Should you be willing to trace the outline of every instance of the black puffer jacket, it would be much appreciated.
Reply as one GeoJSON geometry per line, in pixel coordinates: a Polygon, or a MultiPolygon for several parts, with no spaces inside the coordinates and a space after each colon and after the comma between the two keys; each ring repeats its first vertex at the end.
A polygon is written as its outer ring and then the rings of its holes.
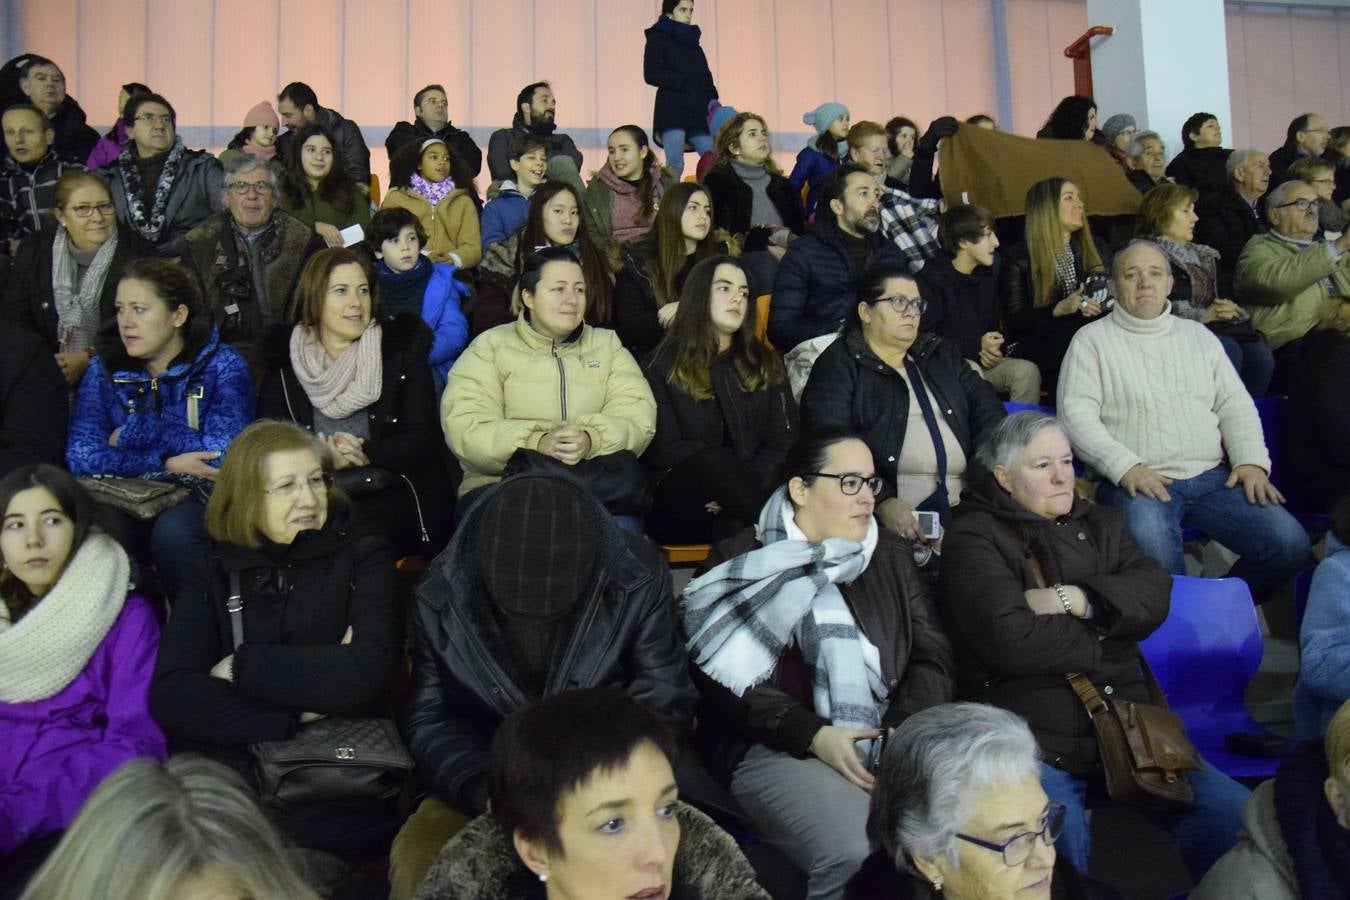
{"type": "MultiPolygon", "coordinates": [[[[1092,321],[1077,312],[1058,317],[1053,315],[1054,302],[1035,307],[1029,252],[1026,243],[1019,243],[1003,254],[999,287],[1007,339],[1020,345],[1013,355],[1036,362],[1042,375],[1043,386],[1053,397],[1061,362],[1073,337],[1082,326],[1092,321]]],[[[1104,271],[1109,270],[1111,254],[1101,239],[1093,238],[1104,271]]],[[[1075,244],[1071,244],[1075,267],[1082,281],[1086,275],[1081,255],[1075,244]]],[[[1054,297],[1064,299],[1057,290],[1054,297]]]]}
{"type": "MultiPolygon", "coordinates": [[[[427,358],[432,333],[417,315],[406,314],[392,317],[383,323],[382,348],[382,384],[379,398],[368,407],[369,435],[363,448],[372,466],[404,476],[388,490],[410,495],[417,522],[390,523],[374,521],[360,525],[376,530],[397,525],[403,530],[424,531],[435,547],[448,535],[453,494],[446,468],[445,444],[439,422],[436,390],[427,358]]],[[[265,370],[258,393],[257,417],[292,421],[312,431],[315,408],[294,374],[289,352],[290,326],[274,328],[267,341],[265,370]]],[[[366,513],[362,498],[357,499],[358,513],[366,513]]],[[[402,552],[410,552],[408,547],[397,547],[402,552]]]]}
{"type": "MultiPolygon", "coordinates": [[[[896,497],[896,468],[908,421],[910,397],[906,382],[870,350],[859,328],[851,328],[825,350],[816,361],[801,400],[802,428],[808,432],[827,426],[849,426],[866,441],[872,453],[877,474],[886,481],[876,502],[896,497]]],[[[938,403],[938,408],[956,436],[968,460],[973,460],[976,447],[1006,413],[993,388],[971,369],[953,344],[931,334],[921,334],[909,351],[938,403]]]]}
{"type": "MultiPolygon", "coordinates": [[[[734,235],[743,235],[752,228],[753,190],[737,174],[731,164],[716,166],[707,173],[703,182],[712,198],[715,228],[724,229],[734,235]]],[[[799,190],[793,187],[786,177],[777,173],[771,173],[767,194],[782,220],[783,225],[794,234],[801,235],[805,229],[805,219],[799,190]]]]}
{"type": "MultiPolygon", "coordinates": [[[[1217,194],[1201,198],[1195,206],[1199,218],[1194,229],[1193,242],[1213,247],[1220,253],[1219,270],[1232,283],[1234,271],[1243,249],[1251,237],[1264,230],[1258,216],[1232,186],[1217,194]]],[[[1241,302],[1241,297],[1233,298],[1241,302]]]]}
{"type": "MultiPolygon", "coordinates": [[[[52,353],[58,352],[60,342],[58,313],[56,308],[52,283],[53,244],[56,236],[56,225],[49,225],[39,232],[25,237],[19,246],[9,280],[0,303],[0,321],[19,324],[36,332],[43,338],[52,353]]],[[[118,242],[100,294],[99,317],[105,322],[115,316],[114,303],[118,282],[124,269],[133,260],[156,256],[156,247],[120,221],[117,225],[118,242]]]]}
{"type": "MultiPolygon", "coordinates": [[[[666,332],[660,323],[654,287],[645,267],[651,247],[644,241],[624,254],[623,267],[616,276],[613,299],[614,305],[614,328],[624,346],[640,363],[654,350],[666,332]]],[[[693,256],[689,256],[676,275],[673,285],[677,301],[684,282],[696,261],[693,256]]]]}
{"type": "MultiPolygon", "coordinates": [[[[184,257],[187,252],[187,233],[214,213],[223,209],[224,173],[219,161],[205,150],[186,150],[181,158],[180,166],[169,194],[164,217],[164,225],[156,245],[157,253],[164,257],[184,257]]],[[[119,161],[115,161],[97,172],[107,181],[119,224],[128,222],[127,192],[119,161]]],[[[133,142],[123,149],[123,154],[129,154],[134,163],[137,151],[133,142]]]]}
{"type": "Polygon", "coordinates": [[[921,321],[921,330],[933,332],[954,343],[964,358],[978,361],[984,334],[1001,330],[998,288],[1001,262],[997,255],[992,266],[978,266],[968,275],[963,275],[954,268],[951,258],[944,254],[925,265],[915,276],[921,295],[928,305],[921,321]]]}
{"type": "Polygon", "coordinates": [[[0,329],[0,478],[22,465],[43,462],[64,467],[64,453],[67,440],[69,395],[65,381],[49,349],[38,336],[23,327],[7,322],[0,329]]]}
{"type": "Polygon", "coordinates": [[[656,433],[641,459],[656,478],[703,450],[731,445],[738,457],[763,476],[765,487],[778,481],[778,470],[797,432],[797,408],[785,381],[749,393],[744,389],[730,357],[719,357],[709,372],[714,398],[697,399],[668,380],[677,354],[667,346],[642,367],[657,403],[656,433]]]}
{"type": "Polygon", "coordinates": [[[1195,190],[1204,198],[1224,191],[1229,184],[1226,169],[1226,163],[1233,150],[1220,147],[1199,148],[1192,147],[1182,150],[1167,166],[1165,174],[1180,184],[1195,190]]]}
{"type": "MultiPolygon", "coordinates": [[[[882,673],[889,690],[889,705],[881,725],[894,728],[915,712],[953,699],[955,686],[952,650],[928,585],[915,566],[910,548],[897,536],[881,528],[876,548],[866,570],[853,582],[838,586],[862,633],[880,650],[882,673]]],[[[744,754],[755,743],[805,759],[817,730],[831,723],[817,714],[807,698],[797,696],[780,686],[784,660],[793,657],[791,664],[800,674],[807,669],[796,646],[786,652],[770,677],[738,697],[693,665],[692,672],[701,697],[697,741],[701,754],[715,776],[727,783],[744,754]]],[[[698,574],[760,547],[753,527],[715,545],[698,574]]]]}
{"type": "Polygon", "coordinates": [[[1139,644],[1167,618],[1172,578],[1131,540],[1120,512],[1075,498],[1070,515],[1053,520],[1036,515],[1017,503],[986,473],[967,487],[953,524],[944,537],[944,558],[960,564],[942,566],[939,585],[943,616],[956,653],[960,697],[1006,708],[1026,718],[1048,763],[1074,774],[1089,774],[1099,766],[1094,726],[1064,676],[1068,672],[1084,672],[1101,691],[1109,686],[1118,697],[1149,703],[1149,695],[1141,672],[1139,644]],[[1038,586],[1025,558],[1022,540],[1040,564],[1047,582],[1082,587],[1095,613],[1090,621],[1067,615],[1036,615],[1028,606],[1023,592],[1038,586]]]}
{"type": "Polygon", "coordinates": [[[267,543],[259,550],[226,544],[191,567],[161,638],[150,698],[152,713],[172,741],[238,746],[257,741],[281,740],[293,735],[303,712],[351,716],[386,715],[389,690],[401,652],[402,613],[396,602],[393,559],[386,541],[375,537],[355,538],[347,517],[330,506],[328,520],[323,529],[301,532],[289,546],[267,543]],[[231,572],[238,572],[243,601],[243,644],[234,651],[230,619],[226,609],[231,572]],[[233,652],[233,682],[211,676],[211,668],[233,652]],[[341,643],[348,627],[353,631],[350,644],[341,643]]]}
{"type": "MultiPolygon", "coordinates": [[[[466,513],[446,551],[438,557],[419,584],[414,619],[414,650],[410,692],[403,729],[423,784],[446,801],[465,810],[472,809],[471,782],[486,771],[488,745],[504,718],[534,699],[513,670],[505,640],[483,588],[475,558],[480,518],[486,503],[480,500],[466,513]]],[[[671,576],[655,545],[620,530],[597,500],[577,488],[577,503],[588,506],[601,536],[590,588],[576,608],[558,623],[561,645],[555,652],[544,690],[548,696],[571,688],[612,687],[625,691],[659,715],[679,736],[689,733],[698,697],[689,678],[686,653],[678,639],[671,576]]]]}
{"type": "Polygon", "coordinates": [[[869,252],[862,269],[857,268],[833,215],[819,217],[809,232],[793,243],[779,265],[775,279],[768,326],[768,336],[776,348],[785,353],[805,340],[837,331],[851,307],[857,303],[859,284],[863,270],[874,264],[888,264],[908,269],[905,255],[877,231],[865,237],[869,252]]]}
{"type": "Polygon", "coordinates": [[[705,54],[700,45],[700,30],[698,26],[679,23],[663,15],[656,23],[645,31],[644,76],[646,83],[657,88],[655,101],[652,138],[659,146],[663,146],[663,133],[672,129],[681,129],[688,135],[708,132],[708,105],[718,94],[705,54]]]}

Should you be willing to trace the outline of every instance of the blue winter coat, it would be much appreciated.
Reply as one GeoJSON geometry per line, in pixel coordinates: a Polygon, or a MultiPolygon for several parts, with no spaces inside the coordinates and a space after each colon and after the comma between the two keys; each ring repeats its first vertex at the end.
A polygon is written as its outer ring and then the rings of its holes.
{"type": "Polygon", "coordinates": [[[1327,537],[1327,555],[1315,570],[1305,615],[1300,628],[1301,668],[1293,695],[1296,735],[1299,739],[1313,739],[1322,736],[1333,714],[1350,696],[1350,549],[1332,533],[1327,537]]]}
{"type": "Polygon", "coordinates": [[[804,210],[809,218],[815,211],[819,192],[830,175],[840,167],[841,163],[831,159],[814,146],[808,145],[799,152],[796,163],[789,177],[790,183],[799,191],[805,186],[809,185],[804,210]]]}
{"type": "MultiPolygon", "coordinates": [[[[93,357],[78,389],[66,450],[66,464],[74,475],[112,475],[134,477],[165,472],[164,459],[184,453],[200,451],[224,452],[233,439],[255,418],[255,395],[247,363],[232,347],[220,343],[215,327],[209,340],[191,363],[177,363],[156,379],[139,368],[108,372],[103,357],[93,357]],[[197,396],[198,429],[189,425],[189,396],[197,396]],[[116,429],[121,428],[116,447],[108,445],[109,435],[116,429]]],[[[208,463],[219,467],[220,457],[208,463]]]]}
{"type": "Polygon", "coordinates": [[[487,203],[482,210],[480,226],[483,250],[485,255],[490,245],[505,239],[525,224],[528,215],[529,201],[511,182],[504,182],[498,196],[487,203]]]}
{"type": "Polygon", "coordinates": [[[429,364],[440,376],[440,384],[444,383],[450,369],[467,344],[469,327],[461,308],[462,301],[469,293],[468,287],[454,277],[456,266],[448,263],[435,263],[423,295],[421,317],[432,332],[432,343],[428,359],[429,364]]]}

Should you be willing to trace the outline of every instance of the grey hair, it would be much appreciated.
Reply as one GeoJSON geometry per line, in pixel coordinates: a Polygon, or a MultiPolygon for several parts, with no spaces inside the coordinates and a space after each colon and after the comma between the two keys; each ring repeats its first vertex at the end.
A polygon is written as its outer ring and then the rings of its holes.
{"type": "Polygon", "coordinates": [[[1113,256],[1110,269],[1110,278],[1114,282],[1118,279],[1124,259],[1132,249],[1147,248],[1154,250],[1167,262],[1169,258],[1160,245],[1152,240],[1136,238],[1131,240],[1113,256]]]}
{"type": "Polygon", "coordinates": [[[243,152],[234,155],[223,165],[225,184],[229,183],[231,177],[246,174],[261,168],[266,168],[274,197],[280,199],[280,184],[275,169],[266,161],[249,153],[243,152]]]}
{"type": "Polygon", "coordinates": [[[1143,142],[1147,140],[1154,139],[1158,140],[1163,146],[1164,154],[1166,149],[1166,143],[1156,131],[1148,130],[1141,132],[1137,132],[1133,137],[1127,147],[1125,153],[1126,157],[1131,160],[1136,160],[1141,157],[1144,151],[1143,142]]]}
{"type": "Polygon", "coordinates": [[[1050,427],[1059,428],[1059,424],[1055,416],[1036,410],[1020,410],[1002,418],[976,452],[976,461],[991,473],[997,465],[1007,469],[1012,468],[1018,454],[1043,430],[1050,427]]]}
{"type": "Polygon", "coordinates": [[[1239,168],[1246,166],[1252,157],[1257,154],[1264,154],[1261,150],[1253,148],[1245,148],[1243,149],[1235,149],[1228,157],[1225,164],[1226,177],[1230,185],[1235,179],[1236,173],[1239,168]]]}
{"type": "Polygon", "coordinates": [[[87,800],[66,833],[21,896],[21,900],[63,900],[75,897],[98,897],[104,900],[169,900],[180,895],[186,881],[207,872],[228,883],[236,895],[263,900],[319,900],[291,866],[286,855],[286,845],[241,777],[220,763],[187,753],[163,763],[145,758],[127,762],[106,778],[87,800]]]}
{"type": "Polygon", "coordinates": [[[1287,202],[1290,195],[1299,188],[1310,188],[1309,184],[1297,179],[1292,179],[1282,183],[1270,191],[1265,198],[1265,205],[1266,213],[1268,220],[1283,205],[1287,202]]]}
{"type": "Polygon", "coordinates": [[[958,702],[930,707],[907,718],[887,742],[877,775],[866,828],[871,846],[884,852],[901,871],[912,871],[913,858],[932,859],[944,854],[954,865],[958,864],[954,835],[969,821],[975,801],[986,791],[1038,776],[1038,746],[1026,722],[1013,712],[985,704],[958,702]]]}

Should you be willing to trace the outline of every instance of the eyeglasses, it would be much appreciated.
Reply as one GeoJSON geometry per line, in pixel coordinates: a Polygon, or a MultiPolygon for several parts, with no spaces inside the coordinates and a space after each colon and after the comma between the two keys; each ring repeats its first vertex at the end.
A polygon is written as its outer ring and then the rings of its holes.
{"type": "Polygon", "coordinates": [[[103,217],[115,214],[115,206],[110,202],[104,202],[96,204],[81,204],[65,208],[79,218],[89,218],[96,209],[103,217]]]}
{"type": "Polygon", "coordinates": [[[921,315],[927,310],[927,302],[921,298],[912,298],[901,296],[879,298],[878,302],[888,302],[893,310],[899,314],[914,313],[921,315]]]}
{"type": "Polygon", "coordinates": [[[333,482],[333,476],[329,473],[320,473],[303,480],[289,480],[268,489],[264,489],[262,493],[284,501],[294,500],[298,497],[302,487],[308,487],[311,493],[316,497],[326,492],[333,482]]]}
{"type": "Polygon", "coordinates": [[[853,473],[843,475],[820,472],[803,473],[809,476],[825,477],[837,480],[841,491],[845,495],[850,496],[857,495],[865,484],[873,495],[879,494],[885,480],[879,476],[866,477],[853,473]]]}
{"type": "Polygon", "coordinates": [[[156,114],[142,113],[134,117],[133,121],[140,123],[153,125],[157,124],[169,126],[173,124],[173,117],[167,114],[156,114]]]}
{"type": "Polygon", "coordinates": [[[1296,207],[1301,211],[1306,211],[1318,203],[1317,199],[1300,198],[1300,199],[1277,205],[1276,208],[1281,209],[1289,207],[1296,207]]]}
{"type": "Polygon", "coordinates": [[[254,182],[234,181],[226,184],[226,189],[232,194],[239,197],[245,196],[252,192],[261,196],[265,196],[272,193],[273,189],[270,183],[265,181],[261,182],[254,182]]]}
{"type": "Polygon", "coordinates": [[[1066,807],[1059,804],[1052,804],[1048,809],[1043,827],[1038,831],[1021,833],[1000,844],[990,842],[959,833],[954,836],[974,845],[1001,853],[1005,865],[1010,868],[1021,865],[1027,861],[1033,852],[1037,838],[1041,838],[1047,845],[1051,845],[1062,832],[1066,816],[1066,807]]]}

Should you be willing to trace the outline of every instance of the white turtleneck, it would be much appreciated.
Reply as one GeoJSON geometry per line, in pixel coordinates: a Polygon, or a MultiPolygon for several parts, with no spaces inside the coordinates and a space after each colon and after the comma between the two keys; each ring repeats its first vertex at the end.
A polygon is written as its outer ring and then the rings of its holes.
{"type": "Polygon", "coordinates": [[[1233,467],[1250,463],[1269,471],[1270,464],[1256,407],[1214,334],[1201,324],[1172,316],[1169,305],[1154,319],[1135,318],[1117,305],[1109,315],[1082,328],[1074,337],[1063,361],[1058,387],[1058,416],[1074,448],[1087,464],[1114,483],[1139,462],[1167,477],[1185,480],[1210,470],[1227,459],[1233,467]]]}

